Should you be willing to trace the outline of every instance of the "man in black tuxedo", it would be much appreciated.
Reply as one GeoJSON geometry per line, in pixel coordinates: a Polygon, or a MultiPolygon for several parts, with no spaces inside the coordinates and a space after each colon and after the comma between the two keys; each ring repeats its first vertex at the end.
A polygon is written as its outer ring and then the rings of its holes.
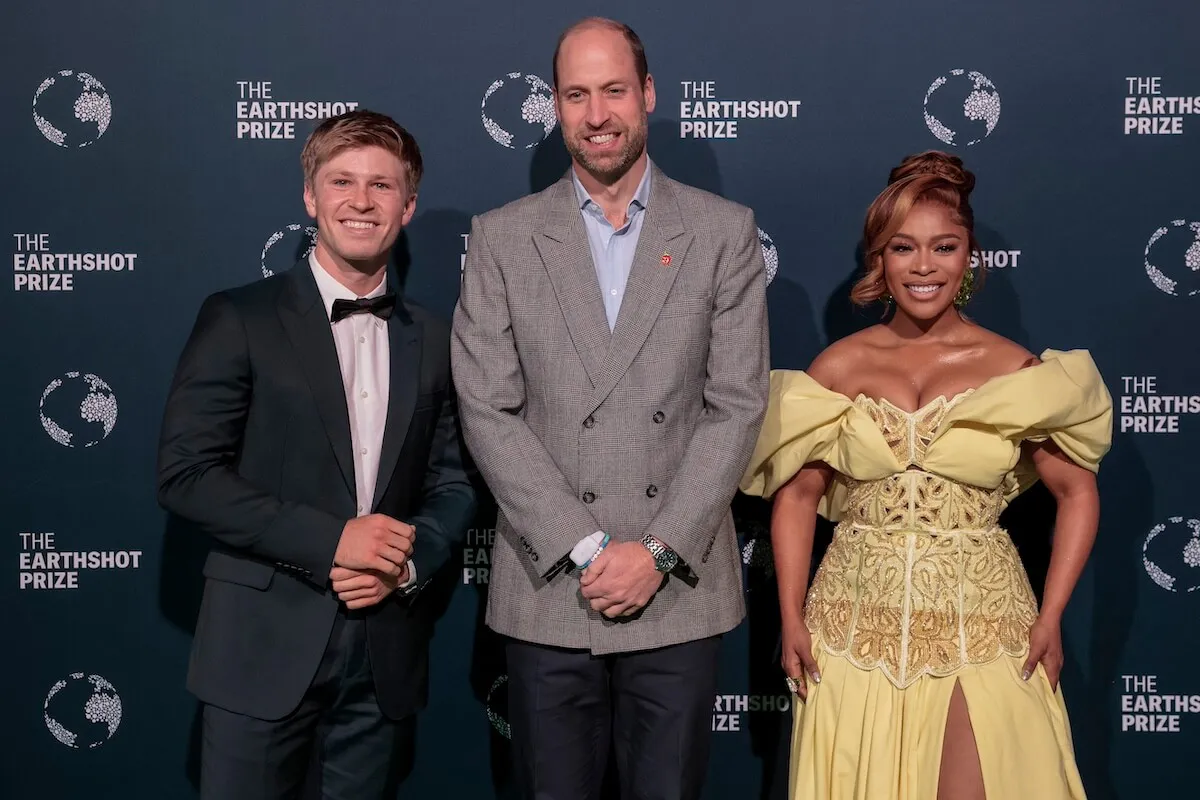
{"type": "Polygon", "coordinates": [[[158,494],[161,505],[207,532],[217,542],[202,570],[207,579],[190,663],[188,687],[204,703],[201,796],[206,800],[280,800],[297,796],[318,743],[323,797],[362,800],[395,796],[398,752],[411,744],[414,713],[425,703],[432,609],[418,594],[463,536],[473,514],[474,496],[466,471],[449,368],[449,327],[396,295],[399,283],[386,271],[390,249],[413,214],[423,165],[415,139],[389,117],[357,110],[323,122],[303,148],[304,201],[319,230],[314,252],[289,272],[207,298],[179,362],[165,411],[159,451],[158,494]]]}

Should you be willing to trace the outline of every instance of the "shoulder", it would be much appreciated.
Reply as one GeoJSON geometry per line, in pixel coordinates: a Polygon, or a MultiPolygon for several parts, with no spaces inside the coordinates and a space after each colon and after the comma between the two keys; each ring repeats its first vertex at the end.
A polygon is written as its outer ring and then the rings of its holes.
{"type": "Polygon", "coordinates": [[[752,210],[746,206],[713,193],[675,180],[660,171],[655,174],[655,179],[663,180],[666,186],[673,192],[685,218],[697,217],[727,221],[732,224],[743,223],[752,215],[752,210]]]}
{"type": "Polygon", "coordinates": [[[848,378],[858,372],[872,351],[878,347],[881,326],[876,325],[845,337],[832,343],[814,359],[807,371],[809,376],[826,388],[836,391],[846,383],[848,378]]]}
{"type": "Polygon", "coordinates": [[[557,193],[562,193],[561,180],[540,191],[517,199],[475,217],[475,221],[479,226],[489,227],[518,225],[523,221],[531,223],[541,219],[557,193]]]}
{"type": "Polygon", "coordinates": [[[989,364],[997,375],[1002,375],[1041,363],[1041,359],[1021,345],[1001,335],[980,327],[979,333],[983,350],[989,364]]]}
{"type": "Polygon", "coordinates": [[[290,272],[283,272],[242,285],[218,291],[208,295],[201,306],[201,310],[207,310],[211,313],[231,312],[240,315],[253,314],[265,308],[273,307],[288,284],[290,272]]]}

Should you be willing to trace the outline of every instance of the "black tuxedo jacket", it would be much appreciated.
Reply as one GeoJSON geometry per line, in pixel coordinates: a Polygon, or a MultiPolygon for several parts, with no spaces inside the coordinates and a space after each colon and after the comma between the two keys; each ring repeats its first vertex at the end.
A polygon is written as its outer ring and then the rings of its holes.
{"type": "MultiPolygon", "coordinates": [[[[166,509],[194,523],[217,541],[204,566],[206,581],[190,662],[188,686],[202,701],[236,712],[267,720],[283,718],[299,704],[316,671],[330,635],[338,603],[327,576],[345,523],[356,516],[355,480],[347,402],[329,320],[307,259],[291,271],[206,298],[180,360],[165,409],[158,456],[158,499],[166,509]]],[[[412,560],[422,586],[443,566],[469,525],[475,503],[461,448],[456,403],[449,374],[449,327],[417,307],[400,301],[388,322],[390,358],[389,399],[373,510],[407,522],[417,529],[412,560]]],[[[419,709],[426,699],[428,644],[434,616],[418,590],[394,595],[367,610],[368,647],[380,705],[387,716],[398,719],[419,709]]]]}

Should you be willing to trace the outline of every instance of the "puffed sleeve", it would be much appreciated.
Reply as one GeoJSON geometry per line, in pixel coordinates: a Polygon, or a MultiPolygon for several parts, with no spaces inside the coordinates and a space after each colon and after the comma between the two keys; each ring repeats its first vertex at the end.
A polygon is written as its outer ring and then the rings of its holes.
{"type": "MultiPolygon", "coordinates": [[[[847,397],[827,389],[802,371],[776,370],[771,372],[769,404],[752,457],[739,487],[744,493],[769,499],[807,463],[823,461],[844,477],[860,480],[878,479],[901,470],[876,423],[847,397]]],[[[836,500],[839,486],[835,485],[823,501],[821,514],[835,519],[841,511],[836,500]]]]}

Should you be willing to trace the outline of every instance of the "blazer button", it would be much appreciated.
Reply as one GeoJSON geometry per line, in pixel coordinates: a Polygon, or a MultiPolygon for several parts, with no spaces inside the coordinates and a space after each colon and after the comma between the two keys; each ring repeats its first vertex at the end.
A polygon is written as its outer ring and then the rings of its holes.
{"type": "Polygon", "coordinates": [[[655,485],[651,485],[647,487],[646,492],[647,497],[654,498],[658,493],[658,489],[655,485]]]}
{"type": "Polygon", "coordinates": [[[584,421],[583,424],[584,427],[590,429],[594,427],[595,423],[594,416],[589,415],[584,421]]]}
{"type": "Polygon", "coordinates": [[[657,424],[661,424],[665,419],[665,415],[662,411],[658,411],[653,414],[652,420],[657,424]]]}
{"type": "Polygon", "coordinates": [[[590,504],[594,502],[595,496],[592,492],[588,491],[583,493],[582,499],[585,504],[590,504]]]}

